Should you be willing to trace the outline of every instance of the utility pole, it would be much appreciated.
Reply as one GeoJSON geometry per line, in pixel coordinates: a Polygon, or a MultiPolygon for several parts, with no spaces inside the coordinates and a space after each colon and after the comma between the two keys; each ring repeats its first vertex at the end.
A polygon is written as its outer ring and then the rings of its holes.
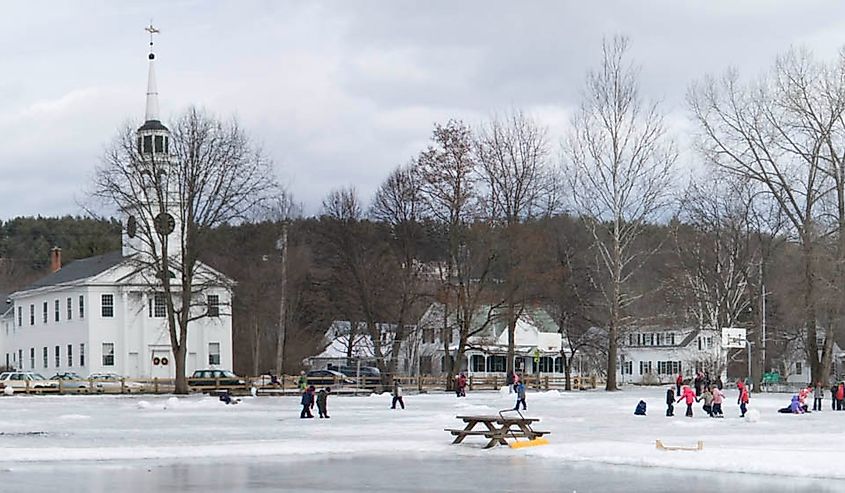
{"type": "Polygon", "coordinates": [[[761,344],[761,348],[757,349],[761,351],[762,361],[762,372],[765,374],[767,370],[766,367],[766,323],[766,293],[763,275],[763,261],[761,258],[760,265],[760,273],[761,295],[761,337],[762,335],[761,344]]]}
{"type": "Polygon", "coordinates": [[[277,365],[276,372],[281,378],[284,371],[284,354],[286,334],[286,290],[287,278],[286,274],[287,266],[287,248],[288,224],[286,219],[282,224],[282,237],[276,242],[276,247],[280,252],[281,261],[280,302],[279,328],[277,332],[276,351],[276,359],[277,365]]]}

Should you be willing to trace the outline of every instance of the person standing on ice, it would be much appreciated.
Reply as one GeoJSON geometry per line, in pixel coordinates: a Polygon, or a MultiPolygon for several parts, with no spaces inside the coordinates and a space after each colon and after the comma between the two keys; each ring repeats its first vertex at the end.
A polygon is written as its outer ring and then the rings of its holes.
{"type": "Polygon", "coordinates": [[[834,412],[836,409],[836,396],[838,385],[834,382],[833,382],[830,389],[831,395],[831,407],[834,412]]]}
{"type": "Polygon", "coordinates": [[[692,388],[688,386],[684,386],[682,395],[677,399],[677,403],[684,399],[687,406],[686,415],[688,417],[693,417],[693,411],[692,406],[696,398],[695,393],[692,388]]]}
{"type": "Polygon", "coordinates": [[[837,388],[836,395],[836,409],[839,411],[845,409],[845,383],[840,382],[837,388]]]}
{"type": "Polygon", "coordinates": [[[306,375],[304,371],[300,371],[300,375],[298,379],[298,385],[299,389],[303,392],[307,390],[307,380],[306,375]]]}
{"type": "Polygon", "coordinates": [[[701,393],[701,388],[703,380],[703,377],[701,372],[697,372],[697,373],[694,378],[694,382],[695,394],[696,398],[700,397],[701,393]]]}
{"type": "Polygon", "coordinates": [[[737,403],[740,407],[741,415],[740,417],[744,417],[747,411],[747,407],[749,400],[749,396],[747,387],[742,380],[737,380],[737,386],[739,393],[737,403]]]}
{"type": "Polygon", "coordinates": [[[822,411],[822,404],[824,392],[824,389],[821,382],[816,382],[814,389],[814,402],[813,411],[822,411]]]}
{"type": "Polygon", "coordinates": [[[712,407],[714,417],[724,417],[722,406],[725,396],[721,389],[720,390],[716,384],[711,387],[711,392],[713,396],[713,409],[712,407]]]}
{"type": "Polygon", "coordinates": [[[313,418],[311,411],[314,405],[314,393],[315,387],[311,386],[304,391],[302,395],[301,401],[301,405],[303,406],[300,417],[301,419],[308,418],[313,418]]]}
{"type": "Polygon", "coordinates": [[[401,407],[401,409],[405,409],[403,399],[402,388],[400,384],[398,379],[395,379],[392,392],[393,396],[391,409],[396,409],[396,404],[399,403],[401,407]]]}
{"type": "Polygon", "coordinates": [[[330,418],[327,412],[327,398],[331,391],[331,387],[326,387],[325,389],[321,389],[317,394],[316,401],[320,418],[330,418]]]}
{"type": "Polygon", "coordinates": [[[713,395],[710,390],[705,386],[700,396],[696,400],[699,402],[704,400],[703,409],[710,417],[714,417],[712,406],[713,399],[713,395]]]}
{"type": "Polygon", "coordinates": [[[516,389],[517,397],[516,406],[515,404],[514,410],[518,410],[521,402],[523,410],[527,410],[526,401],[526,395],[524,383],[519,382],[516,389]]]}
{"type": "Polygon", "coordinates": [[[465,373],[461,372],[457,379],[457,387],[456,391],[457,393],[457,397],[466,397],[466,393],[467,379],[465,373]]]}
{"type": "Polygon", "coordinates": [[[681,388],[683,384],[683,377],[680,371],[676,379],[676,395],[680,396],[681,394],[681,388]]]}
{"type": "Polygon", "coordinates": [[[670,417],[674,416],[674,411],[675,395],[672,385],[667,389],[666,396],[666,405],[667,403],[666,417],[670,417]]]}
{"type": "Polygon", "coordinates": [[[513,392],[517,392],[518,388],[518,384],[519,386],[521,380],[519,375],[517,372],[513,372],[513,392]]]}

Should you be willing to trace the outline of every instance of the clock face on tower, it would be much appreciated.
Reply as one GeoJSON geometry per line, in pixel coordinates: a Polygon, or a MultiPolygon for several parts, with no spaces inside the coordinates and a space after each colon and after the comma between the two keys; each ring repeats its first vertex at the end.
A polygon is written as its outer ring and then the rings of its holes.
{"type": "Polygon", "coordinates": [[[175,219],[171,214],[167,213],[160,213],[154,218],[154,223],[156,231],[161,234],[168,235],[174,231],[175,227],[175,219]]]}
{"type": "Polygon", "coordinates": [[[130,216],[127,221],[126,230],[128,238],[135,238],[137,231],[137,222],[134,216],[130,216]]]}

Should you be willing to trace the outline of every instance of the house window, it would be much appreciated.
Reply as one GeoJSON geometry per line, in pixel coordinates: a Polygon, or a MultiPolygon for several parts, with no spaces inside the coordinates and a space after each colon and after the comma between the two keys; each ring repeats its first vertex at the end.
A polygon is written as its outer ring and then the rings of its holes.
{"type": "Polygon", "coordinates": [[[114,296],[111,294],[103,294],[101,297],[101,316],[105,318],[110,318],[114,316],[114,296]]]}
{"type": "Polygon", "coordinates": [[[67,359],[68,367],[72,367],[73,365],[72,349],[72,345],[68,343],[67,348],[67,359]]]}
{"type": "Polygon", "coordinates": [[[552,373],[554,366],[554,361],[552,357],[541,357],[539,361],[539,371],[542,373],[552,373]]]}
{"type": "Polygon", "coordinates": [[[453,340],[452,336],[452,332],[451,328],[447,327],[448,328],[444,328],[441,332],[441,339],[447,344],[451,344],[453,340]]]}
{"type": "Polygon", "coordinates": [[[801,361],[795,363],[795,372],[797,375],[801,375],[802,374],[803,366],[801,361]]]}
{"type": "Polygon", "coordinates": [[[633,373],[633,362],[631,361],[624,361],[622,367],[623,374],[632,375],[633,373]]]}
{"type": "Polygon", "coordinates": [[[72,299],[73,298],[69,297],[66,300],[66,302],[67,320],[72,320],[72,311],[73,313],[72,306],[72,299]]]}
{"type": "Polygon", "coordinates": [[[31,369],[35,370],[35,348],[31,348],[30,351],[30,365],[31,369]]]}
{"type": "Polygon", "coordinates": [[[79,318],[82,319],[84,318],[84,296],[80,295],[79,298],[79,318]]]}
{"type": "Polygon", "coordinates": [[[22,307],[18,306],[17,309],[17,316],[18,326],[21,327],[22,327],[22,307]]]}
{"type": "Polygon", "coordinates": [[[666,336],[668,336],[668,344],[671,345],[675,345],[675,333],[670,333],[666,336]]]}
{"type": "Polygon", "coordinates": [[[434,329],[432,328],[427,328],[423,329],[423,343],[434,343],[434,329]]]}
{"type": "Polygon", "coordinates": [[[43,359],[42,364],[43,364],[43,368],[48,368],[48,346],[47,348],[46,346],[42,348],[42,355],[43,359]]]}
{"type": "Polygon", "coordinates": [[[48,323],[48,303],[49,302],[45,301],[42,304],[42,320],[44,324],[48,323]]]}
{"type": "Polygon", "coordinates": [[[162,318],[166,316],[166,301],[164,293],[154,293],[152,300],[150,300],[151,305],[150,316],[157,318],[162,318]]]}
{"type": "Polygon", "coordinates": [[[55,322],[59,322],[60,320],[60,302],[58,299],[54,301],[54,318],[55,322]]]}
{"type": "Polygon", "coordinates": [[[658,333],[657,336],[657,344],[658,346],[662,346],[664,343],[664,334],[662,333],[658,333]]]}
{"type": "Polygon", "coordinates": [[[640,361],[639,364],[640,375],[643,375],[648,374],[652,372],[652,362],[650,361],[640,361]]]}
{"type": "Polygon", "coordinates": [[[58,346],[55,346],[55,366],[58,368],[60,365],[60,346],[56,345],[58,346]]]}
{"type": "Polygon", "coordinates": [[[114,343],[103,343],[102,348],[103,366],[114,366],[114,343]]]}
{"type": "Polygon", "coordinates": [[[219,295],[207,295],[207,315],[210,317],[219,317],[219,295]]]}
{"type": "Polygon", "coordinates": [[[485,357],[482,355],[473,355],[471,358],[471,371],[476,372],[484,372],[486,365],[485,357]]]}
{"type": "Polygon", "coordinates": [[[487,357],[487,372],[506,372],[506,357],[499,355],[495,355],[487,357]]]}
{"type": "Polygon", "coordinates": [[[81,344],[80,345],[80,354],[79,358],[80,366],[83,367],[85,366],[85,344],[83,343],[81,344]]]}
{"type": "Polygon", "coordinates": [[[34,325],[35,323],[35,311],[34,304],[30,304],[30,325],[34,325]]]}
{"type": "Polygon", "coordinates": [[[208,360],[208,365],[220,365],[220,343],[209,343],[208,348],[209,353],[208,360]]]}

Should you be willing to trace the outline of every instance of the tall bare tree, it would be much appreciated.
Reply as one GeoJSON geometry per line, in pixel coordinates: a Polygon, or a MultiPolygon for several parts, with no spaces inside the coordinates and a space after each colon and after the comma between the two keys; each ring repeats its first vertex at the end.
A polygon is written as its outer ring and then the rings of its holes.
{"type": "Polygon", "coordinates": [[[618,339],[621,329],[627,322],[625,310],[637,297],[625,287],[649,253],[636,250],[633,243],[643,232],[647,221],[654,219],[665,205],[672,180],[672,169],[677,157],[674,145],[668,138],[662,115],[656,103],[644,103],[639,93],[638,70],[627,61],[628,38],[618,37],[603,42],[602,66],[588,74],[586,86],[581,105],[573,119],[573,129],[567,142],[568,170],[573,198],[578,211],[584,216],[593,236],[600,270],[598,279],[604,299],[608,335],[607,390],[616,390],[618,339]]]}
{"type": "Polygon", "coordinates": [[[517,321],[523,310],[526,297],[525,279],[518,264],[531,258],[518,251],[518,247],[523,241],[516,226],[522,222],[550,212],[556,201],[555,182],[547,161],[548,153],[546,130],[520,111],[514,111],[504,117],[495,117],[479,130],[476,142],[476,150],[481,169],[482,180],[486,186],[485,209],[493,222],[502,226],[504,233],[501,247],[504,251],[501,272],[503,279],[502,287],[506,316],[508,341],[507,358],[507,373],[513,375],[515,351],[514,337],[517,321]]]}
{"type": "Polygon", "coordinates": [[[735,71],[729,71],[720,79],[709,77],[691,87],[688,100],[701,134],[701,148],[709,160],[724,170],[757,183],[777,202],[801,245],[803,270],[804,348],[810,364],[813,381],[827,382],[831,360],[833,340],[833,328],[829,323],[819,356],[817,299],[819,295],[817,264],[819,241],[824,236],[823,203],[830,191],[829,173],[836,174],[835,167],[829,166],[835,147],[829,147],[834,129],[842,114],[843,106],[837,95],[833,100],[824,96],[830,79],[826,68],[804,50],[793,50],[777,59],[773,69],[762,81],[744,85],[735,71]]]}
{"type": "Polygon", "coordinates": [[[236,120],[222,121],[196,108],[190,108],[175,120],[168,135],[169,145],[146,147],[134,128],[127,126],[119,134],[105,155],[96,173],[94,195],[139,218],[134,226],[139,243],[138,252],[132,258],[141,277],[151,290],[162,293],[165,300],[167,325],[175,363],[176,393],[188,393],[188,387],[185,373],[188,333],[191,322],[207,315],[206,291],[225,282],[214,270],[203,268],[200,259],[208,233],[217,226],[244,218],[249,211],[261,204],[276,187],[271,163],[249,139],[236,120]]]}

